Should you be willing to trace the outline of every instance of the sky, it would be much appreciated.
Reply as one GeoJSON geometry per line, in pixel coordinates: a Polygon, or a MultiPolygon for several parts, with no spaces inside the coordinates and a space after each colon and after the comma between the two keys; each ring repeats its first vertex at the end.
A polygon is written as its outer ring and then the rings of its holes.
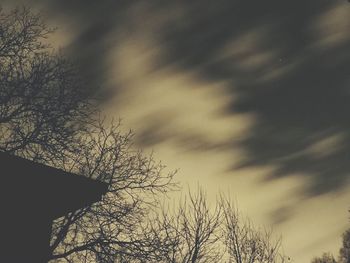
{"type": "Polygon", "coordinates": [[[50,40],[56,48],[60,48],[78,63],[81,73],[89,84],[86,88],[99,97],[104,114],[123,119],[124,127],[135,131],[136,147],[155,152],[155,156],[171,169],[179,169],[176,179],[189,188],[203,187],[213,203],[218,191],[227,192],[235,199],[240,210],[256,224],[273,227],[275,233],[282,235],[284,252],[296,262],[310,262],[311,258],[327,251],[337,254],[341,241],[341,233],[349,227],[350,173],[350,121],[349,116],[350,76],[349,72],[350,52],[350,5],[346,0],[265,1],[227,0],[163,1],[159,0],[139,1],[45,0],[16,1],[2,0],[2,5],[6,8],[20,4],[26,4],[41,12],[50,25],[58,27],[50,40]]]}

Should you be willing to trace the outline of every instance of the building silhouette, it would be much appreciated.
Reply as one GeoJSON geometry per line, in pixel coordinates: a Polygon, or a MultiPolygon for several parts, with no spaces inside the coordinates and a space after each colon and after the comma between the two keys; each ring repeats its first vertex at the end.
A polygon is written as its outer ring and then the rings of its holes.
{"type": "Polygon", "coordinates": [[[1,241],[0,256],[0,262],[13,263],[39,263],[48,261],[49,245],[52,221],[68,213],[89,205],[100,200],[102,196],[107,190],[107,184],[89,179],[85,177],[72,174],[41,164],[37,163],[12,155],[0,152],[0,172],[1,176],[0,187],[0,237],[1,241]]]}

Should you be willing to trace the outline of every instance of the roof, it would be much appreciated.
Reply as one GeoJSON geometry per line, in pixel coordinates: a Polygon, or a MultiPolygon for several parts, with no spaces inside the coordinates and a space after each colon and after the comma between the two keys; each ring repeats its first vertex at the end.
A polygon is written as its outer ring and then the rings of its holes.
{"type": "Polygon", "coordinates": [[[19,157],[0,152],[0,195],[2,204],[7,203],[9,207],[14,209],[20,207],[22,213],[44,213],[46,218],[56,218],[62,216],[67,213],[78,209],[100,200],[103,194],[107,191],[108,185],[104,183],[48,166],[41,164],[19,157]]]}

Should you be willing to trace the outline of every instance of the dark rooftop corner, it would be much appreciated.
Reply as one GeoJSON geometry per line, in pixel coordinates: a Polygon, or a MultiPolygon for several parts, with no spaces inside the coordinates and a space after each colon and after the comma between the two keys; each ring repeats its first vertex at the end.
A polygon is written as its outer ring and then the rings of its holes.
{"type": "Polygon", "coordinates": [[[1,180],[0,191],[1,215],[0,219],[1,229],[1,243],[5,245],[2,247],[1,260],[6,259],[6,262],[46,262],[46,251],[49,247],[52,220],[101,200],[103,194],[106,193],[108,184],[92,180],[85,177],[65,172],[61,170],[37,163],[15,156],[4,153],[0,153],[0,172],[1,180]]]}

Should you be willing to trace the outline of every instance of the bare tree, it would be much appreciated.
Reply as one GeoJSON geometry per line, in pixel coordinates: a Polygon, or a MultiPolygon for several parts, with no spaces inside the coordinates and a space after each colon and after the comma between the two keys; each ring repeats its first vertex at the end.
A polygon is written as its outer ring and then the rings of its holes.
{"type": "Polygon", "coordinates": [[[339,262],[342,263],[350,263],[350,229],[349,229],[343,233],[342,240],[342,246],[340,250],[339,251],[339,262]]]}
{"type": "Polygon", "coordinates": [[[332,254],[328,253],[322,253],[324,254],[320,257],[317,257],[312,260],[311,262],[314,263],[336,263],[336,261],[333,256],[332,254]]]}
{"type": "Polygon", "coordinates": [[[262,230],[256,229],[249,220],[243,220],[238,211],[234,206],[232,201],[224,197],[221,197],[221,203],[222,203],[224,219],[223,230],[227,251],[229,258],[229,262],[240,263],[270,263],[287,262],[287,258],[281,252],[281,239],[274,240],[273,238],[272,231],[264,229],[262,230]]]}
{"type": "Polygon", "coordinates": [[[119,122],[107,122],[97,114],[96,109],[71,63],[60,54],[55,53],[45,40],[52,32],[41,19],[39,15],[31,13],[29,9],[23,8],[6,13],[0,9],[0,151],[18,155],[108,183],[110,188],[101,202],[68,214],[53,223],[50,245],[50,261],[55,262],[121,262],[149,262],[182,263],[224,262],[227,257],[229,262],[246,263],[261,263],[284,262],[280,252],[280,241],[273,242],[270,232],[262,233],[256,230],[248,223],[241,222],[236,211],[229,201],[220,199],[214,208],[210,208],[205,195],[201,189],[195,194],[189,194],[176,211],[163,210],[160,214],[156,204],[160,194],[164,193],[176,185],[171,182],[175,172],[165,173],[163,164],[155,161],[151,155],[146,156],[140,151],[134,150],[132,143],[133,136],[131,132],[121,133],[119,122]]]}
{"type": "Polygon", "coordinates": [[[168,209],[163,209],[162,213],[158,214],[156,218],[152,220],[153,224],[153,232],[162,246],[158,246],[163,250],[159,253],[161,260],[158,262],[175,263],[188,263],[211,262],[220,262],[223,255],[223,248],[220,244],[220,226],[222,222],[222,208],[218,202],[215,207],[211,209],[208,204],[206,196],[201,188],[196,194],[189,193],[183,202],[180,202],[178,209],[175,212],[168,209]]]}
{"type": "Polygon", "coordinates": [[[327,262],[334,263],[338,263],[336,262],[343,263],[350,263],[350,228],[343,233],[342,238],[342,246],[339,250],[338,260],[335,260],[334,256],[330,253],[325,253],[320,257],[316,257],[310,262],[315,263],[329,263],[327,262]]]}
{"type": "Polygon", "coordinates": [[[52,31],[41,19],[39,15],[33,14],[26,8],[19,8],[6,13],[0,8],[0,150],[17,154],[35,160],[48,161],[58,154],[67,150],[73,144],[72,137],[81,130],[80,126],[93,109],[92,105],[88,102],[82,82],[77,76],[73,66],[61,55],[53,53],[49,45],[44,43],[52,31]]]}
{"type": "Polygon", "coordinates": [[[188,201],[183,202],[178,210],[174,211],[170,211],[166,209],[153,220],[153,230],[154,236],[151,240],[158,240],[158,246],[163,251],[158,251],[160,259],[156,262],[176,263],[211,262],[254,263],[281,263],[290,261],[282,252],[281,245],[281,239],[274,239],[271,231],[257,229],[247,220],[242,220],[237,210],[231,201],[222,195],[216,202],[215,208],[210,209],[203,190],[199,190],[197,194],[188,193],[188,201]]]}
{"type": "Polygon", "coordinates": [[[113,262],[116,257],[146,260],[153,258],[153,254],[149,250],[153,241],[143,230],[143,226],[148,213],[154,204],[157,193],[166,192],[172,185],[171,180],[174,173],[163,173],[164,166],[160,163],[155,162],[151,156],[144,156],[142,152],[133,150],[131,142],[133,133],[122,134],[119,130],[118,125],[111,125],[107,130],[101,121],[81,135],[82,139],[80,147],[74,150],[71,155],[62,162],[65,170],[74,171],[89,177],[109,182],[110,186],[107,194],[103,197],[102,201],[90,207],[77,211],[57,220],[54,225],[51,243],[52,259],[64,259],[69,262],[113,262]]]}
{"type": "Polygon", "coordinates": [[[53,225],[50,245],[51,253],[50,259],[54,262],[113,262],[116,257],[140,258],[147,259],[150,254],[147,248],[151,242],[141,230],[150,207],[155,203],[151,201],[156,194],[168,191],[174,173],[164,173],[162,164],[154,161],[152,155],[146,156],[132,147],[132,133],[120,133],[119,122],[107,123],[99,116],[84,87],[83,81],[80,80],[74,67],[62,54],[55,53],[46,40],[52,32],[46,25],[38,14],[33,14],[28,8],[19,8],[7,13],[0,9],[0,150],[57,167],[64,170],[107,182],[110,189],[101,202],[69,214],[55,221],[53,225]]]}

